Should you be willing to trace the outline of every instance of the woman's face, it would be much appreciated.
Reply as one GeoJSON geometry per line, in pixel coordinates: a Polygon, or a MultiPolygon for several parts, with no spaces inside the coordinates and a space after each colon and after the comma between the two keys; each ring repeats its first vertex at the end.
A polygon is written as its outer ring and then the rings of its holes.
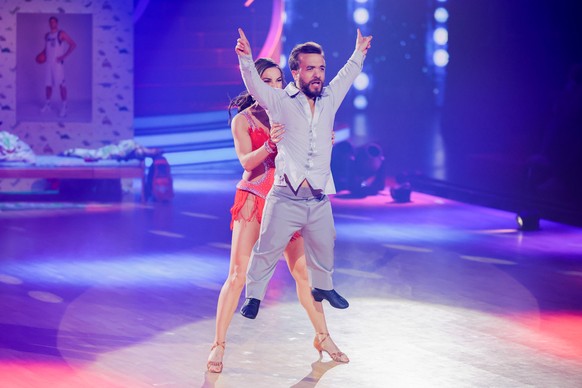
{"type": "Polygon", "coordinates": [[[271,67],[263,71],[261,75],[261,79],[267,84],[272,87],[281,89],[283,85],[283,81],[281,72],[279,68],[275,67],[271,67]]]}

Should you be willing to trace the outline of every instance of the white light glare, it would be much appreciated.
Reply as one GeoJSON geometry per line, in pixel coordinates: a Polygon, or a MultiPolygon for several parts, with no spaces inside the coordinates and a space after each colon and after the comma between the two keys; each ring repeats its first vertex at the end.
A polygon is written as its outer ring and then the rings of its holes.
{"type": "Polygon", "coordinates": [[[441,7],[440,7],[435,10],[434,17],[437,22],[444,23],[448,21],[449,15],[448,11],[445,8],[441,7]]]}
{"type": "Polygon", "coordinates": [[[367,74],[362,72],[356,78],[353,84],[354,88],[361,91],[362,90],[366,89],[369,85],[369,78],[367,74]]]}
{"type": "Polygon", "coordinates": [[[353,16],[355,23],[360,24],[358,25],[363,25],[367,23],[369,19],[369,11],[364,8],[358,8],[354,11],[353,16]]]}
{"type": "Polygon", "coordinates": [[[366,97],[362,95],[358,95],[354,100],[353,103],[355,108],[362,110],[366,108],[368,104],[367,98],[366,97]]]}
{"type": "Polygon", "coordinates": [[[357,3],[363,4],[367,3],[368,0],[356,0],[357,3]]]}
{"type": "Polygon", "coordinates": [[[448,32],[446,28],[440,27],[436,29],[435,30],[433,34],[433,38],[436,43],[440,45],[444,45],[447,44],[448,40],[448,32]]]}
{"type": "Polygon", "coordinates": [[[287,66],[287,58],[285,54],[281,54],[279,62],[279,66],[283,69],[287,66]]]}
{"type": "Polygon", "coordinates": [[[433,57],[433,61],[435,65],[440,67],[444,67],[448,64],[449,60],[449,55],[447,51],[443,49],[439,49],[434,52],[433,57]]]}

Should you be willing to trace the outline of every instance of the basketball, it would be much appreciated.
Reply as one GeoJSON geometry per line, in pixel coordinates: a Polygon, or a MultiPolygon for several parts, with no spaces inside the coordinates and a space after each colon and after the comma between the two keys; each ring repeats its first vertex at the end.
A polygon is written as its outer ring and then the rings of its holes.
{"type": "Polygon", "coordinates": [[[46,55],[44,51],[43,51],[36,56],[36,61],[38,64],[42,64],[46,62],[46,55]]]}

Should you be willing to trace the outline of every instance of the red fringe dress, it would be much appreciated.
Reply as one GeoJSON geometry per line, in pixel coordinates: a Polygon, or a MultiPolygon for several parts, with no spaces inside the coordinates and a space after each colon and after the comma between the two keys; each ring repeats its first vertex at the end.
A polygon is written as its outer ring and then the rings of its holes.
{"type": "MultiPolygon", "coordinates": [[[[275,166],[274,160],[277,152],[271,154],[263,161],[264,173],[259,177],[252,181],[248,181],[243,179],[238,182],[233,205],[230,210],[231,214],[231,222],[230,226],[232,231],[234,221],[251,221],[255,219],[261,224],[266,195],[270,190],[274,182],[275,166]],[[254,204],[250,215],[246,218],[240,213],[250,194],[252,196],[254,204]]],[[[253,151],[263,147],[264,143],[269,140],[269,136],[263,129],[258,126],[248,112],[244,111],[240,113],[247,119],[249,126],[248,132],[250,136],[253,151]]],[[[292,241],[299,237],[300,233],[295,233],[290,241],[292,241]]]]}

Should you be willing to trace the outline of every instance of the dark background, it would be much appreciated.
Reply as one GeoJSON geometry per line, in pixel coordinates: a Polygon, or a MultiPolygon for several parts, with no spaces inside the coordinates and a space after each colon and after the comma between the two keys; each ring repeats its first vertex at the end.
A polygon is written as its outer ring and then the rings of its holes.
{"type": "Polygon", "coordinates": [[[578,1],[528,1],[520,0],[508,2],[496,1],[451,2],[449,27],[451,63],[448,67],[446,99],[443,111],[442,128],[447,154],[447,182],[482,192],[513,198],[512,207],[527,207],[526,203],[581,223],[582,195],[582,109],[581,70],[582,58],[582,9],[578,1]],[[578,80],[573,83],[569,76],[577,65],[578,80]]]}
{"type": "MultiPolygon", "coordinates": [[[[354,89],[345,99],[335,124],[352,128],[350,141],[356,146],[375,141],[383,148],[389,175],[408,175],[417,189],[515,211],[530,208],[541,210],[542,216],[575,223],[582,222],[582,165],[580,72],[576,81],[569,80],[569,75],[582,61],[582,14],[580,2],[543,0],[405,1],[368,1],[372,19],[362,30],[375,36],[364,68],[372,82],[365,93],[369,106],[361,112],[353,108],[354,89]],[[444,75],[444,85],[438,84],[429,53],[434,9],[443,5],[451,14],[448,21],[450,62],[444,75]]],[[[257,1],[245,8],[242,1],[198,2],[153,0],[135,26],[135,110],[138,117],[224,110],[229,99],[243,90],[234,49],[238,26],[244,27],[257,55],[269,29],[272,1],[257,1]]],[[[356,25],[351,16],[355,2],[334,0],[286,1],[287,23],[284,28],[283,53],[287,54],[296,43],[314,39],[325,48],[329,81],[354,50],[356,25]]]]}

